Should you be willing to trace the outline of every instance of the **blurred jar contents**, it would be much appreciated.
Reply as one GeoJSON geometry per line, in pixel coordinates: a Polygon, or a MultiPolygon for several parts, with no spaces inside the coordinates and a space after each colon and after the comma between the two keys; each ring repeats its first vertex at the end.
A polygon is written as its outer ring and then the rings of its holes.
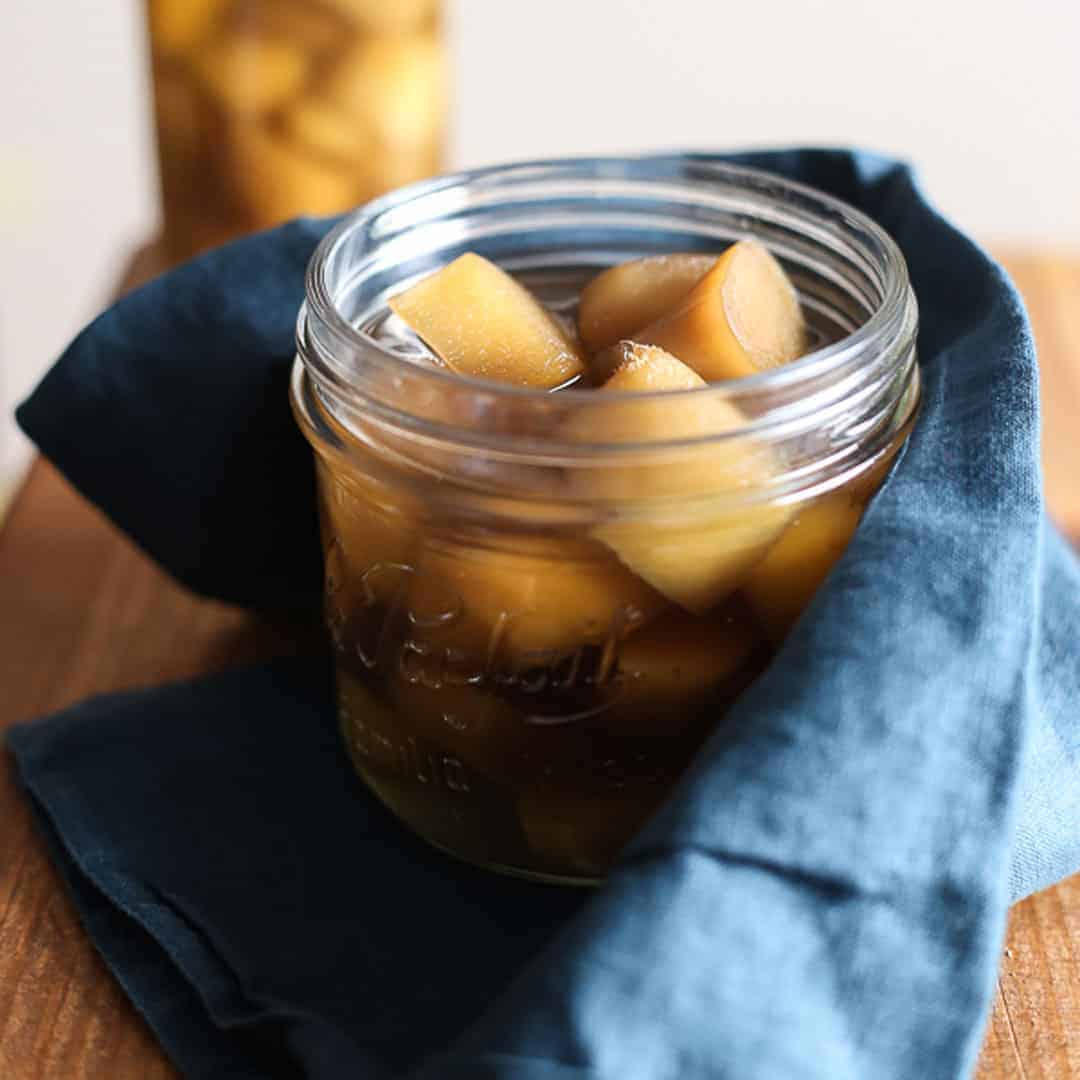
{"type": "Polygon", "coordinates": [[[266,228],[301,214],[325,215],[350,209],[390,189],[435,173],[440,169],[447,96],[445,47],[440,28],[440,0],[148,0],[157,136],[166,244],[170,258],[180,260],[241,234],[266,228]]]}

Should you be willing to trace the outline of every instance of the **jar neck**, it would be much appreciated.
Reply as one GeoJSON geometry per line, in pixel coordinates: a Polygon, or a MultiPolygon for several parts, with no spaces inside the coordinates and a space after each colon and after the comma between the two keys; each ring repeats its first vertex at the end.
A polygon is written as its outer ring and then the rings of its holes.
{"type": "MultiPolygon", "coordinates": [[[[351,468],[379,479],[388,487],[413,487],[424,502],[441,501],[463,511],[469,502],[476,514],[515,515],[514,502],[559,502],[553,518],[563,523],[573,490],[555,478],[576,472],[652,468],[695,468],[725,447],[732,448],[726,459],[740,462],[751,456],[768,455],[772,466],[747,483],[736,469],[729,483],[718,473],[716,489],[703,498],[700,491],[682,501],[707,514],[763,502],[802,502],[849,484],[871,469],[910,431],[919,403],[919,374],[913,343],[896,344],[859,372],[815,390],[813,409],[793,401],[763,411],[745,425],[691,441],[624,445],[559,441],[558,409],[546,412],[548,436],[539,424],[534,434],[522,434],[523,420],[508,414],[501,423],[489,414],[486,426],[453,425],[424,415],[422,408],[400,409],[393,394],[339,396],[318,381],[301,352],[293,369],[292,395],[294,409],[306,436],[319,453],[336,460],[335,471],[346,476],[351,468]]],[[[672,510],[672,499],[642,498],[638,514],[672,510]]],[[[634,408],[636,403],[604,403],[605,409],[634,408]]],[[[463,406],[485,408],[473,396],[463,406]]],[[[628,516],[624,499],[620,514],[628,516]]]]}

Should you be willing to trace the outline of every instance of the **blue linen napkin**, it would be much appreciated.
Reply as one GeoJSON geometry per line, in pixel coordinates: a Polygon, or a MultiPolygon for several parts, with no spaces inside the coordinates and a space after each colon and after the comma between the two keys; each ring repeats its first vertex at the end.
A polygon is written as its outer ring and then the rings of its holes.
{"type": "MultiPolygon", "coordinates": [[[[906,168],[883,158],[838,151],[791,151],[729,157],[814,184],[863,208],[890,230],[906,254],[922,313],[923,413],[902,462],[870,508],[853,543],[774,663],[714,735],[673,797],[628,850],[606,886],[592,895],[509,881],[460,866],[427,849],[393,822],[353,778],[337,741],[325,659],[285,661],[172,688],[97,700],[10,734],[20,774],[94,941],[187,1076],[384,1076],[538,1078],[954,1078],[971,1070],[990,996],[1007,901],[1080,868],[1080,569],[1042,513],[1038,460],[1037,372],[1021,301],[998,267],[926,206],[906,168]]],[[[327,223],[302,221],[217,251],[152,283],[115,306],[80,336],[18,414],[27,431],[72,480],[177,577],[199,591],[263,608],[315,609],[319,600],[318,561],[308,449],[295,431],[284,397],[304,265],[327,223]]],[[[678,170],[687,158],[663,158],[656,167],[678,170]]]]}

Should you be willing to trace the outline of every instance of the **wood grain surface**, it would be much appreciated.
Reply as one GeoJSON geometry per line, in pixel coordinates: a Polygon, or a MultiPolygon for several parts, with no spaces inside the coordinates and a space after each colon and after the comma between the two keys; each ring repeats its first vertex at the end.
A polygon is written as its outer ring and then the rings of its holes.
{"type": "MultiPolygon", "coordinates": [[[[196,599],[170,581],[65,484],[49,465],[36,462],[0,531],[0,728],[53,711],[93,693],[158,684],[293,649],[292,639],[231,608],[196,599]]],[[[177,1075],[90,945],[35,833],[24,800],[15,787],[8,755],[0,753],[0,1079],[5,1080],[156,1080],[177,1075]]],[[[993,1010],[978,1073],[979,1080],[1080,1080],[1080,879],[1079,875],[1014,907],[993,1010]]],[[[1029,305],[1039,342],[1043,381],[1046,488],[1053,514],[1074,539],[1080,535],[1080,327],[1080,260],[1025,254],[1004,256],[1029,305]]]]}

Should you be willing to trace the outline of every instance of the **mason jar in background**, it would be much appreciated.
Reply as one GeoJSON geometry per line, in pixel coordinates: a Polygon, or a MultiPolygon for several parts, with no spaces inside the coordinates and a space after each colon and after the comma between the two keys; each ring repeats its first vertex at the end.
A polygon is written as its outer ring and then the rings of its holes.
{"type": "Polygon", "coordinates": [[[441,0],[147,0],[165,242],[169,259],[180,260],[245,232],[266,228],[301,214],[328,214],[354,207],[387,190],[440,170],[447,101],[446,53],[441,24],[441,0]]]}
{"type": "Polygon", "coordinates": [[[464,859],[505,872],[563,882],[594,882],[664,797],[728,706],[768,662],[853,534],[863,510],[910,430],[917,409],[916,306],[900,251],[871,220],[829,197],[769,175],[694,156],[560,161],[493,168],[419,184],[371,204],[330,232],[310,263],[292,390],[294,410],[316,453],[326,565],[326,615],[336,658],[341,726],[356,769],[375,793],[421,836],[464,859]],[[612,263],[647,255],[693,251],[715,253],[751,234],[780,257],[796,286],[816,347],[804,359],[745,378],[682,392],[548,391],[467,378],[423,362],[386,308],[388,297],[470,249],[519,276],[559,316],[572,320],[582,283],[612,263]]]}

